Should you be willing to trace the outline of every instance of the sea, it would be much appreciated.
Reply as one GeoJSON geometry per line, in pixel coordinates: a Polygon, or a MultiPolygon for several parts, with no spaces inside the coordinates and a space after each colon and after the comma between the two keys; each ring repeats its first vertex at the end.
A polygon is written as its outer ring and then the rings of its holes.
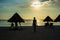
{"type": "MultiPolygon", "coordinates": [[[[10,27],[11,25],[11,23],[6,20],[0,20],[0,27],[10,27]]],[[[33,20],[25,20],[25,23],[21,23],[21,26],[32,26],[33,20]]],[[[37,20],[37,26],[44,26],[46,22],[43,22],[42,18],[41,20],[37,20]]],[[[54,26],[55,25],[60,25],[60,22],[52,22],[54,26]]],[[[18,25],[19,26],[20,26],[19,22],[18,25]]],[[[15,24],[15,23],[14,22],[14,24],[15,24]]]]}

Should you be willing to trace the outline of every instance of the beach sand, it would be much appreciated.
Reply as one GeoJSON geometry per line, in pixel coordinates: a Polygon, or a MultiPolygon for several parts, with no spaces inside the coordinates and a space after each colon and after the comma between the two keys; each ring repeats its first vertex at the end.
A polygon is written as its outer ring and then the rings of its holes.
{"type": "Polygon", "coordinates": [[[37,27],[37,30],[34,34],[33,29],[33,27],[31,26],[25,26],[24,28],[23,26],[23,31],[13,30],[9,30],[9,27],[0,27],[0,40],[60,40],[60,27],[56,26],[55,25],[54,29],[49,28],[51,29],[47,28],[46,28],[43,26],[37,27]]]}

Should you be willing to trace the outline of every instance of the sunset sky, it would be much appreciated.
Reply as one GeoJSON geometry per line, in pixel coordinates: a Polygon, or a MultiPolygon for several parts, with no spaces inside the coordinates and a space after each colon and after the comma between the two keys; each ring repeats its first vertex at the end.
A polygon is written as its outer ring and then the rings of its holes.
{"type": "Polygon", "coordinates": [[[47,16],[49,16],[54,19],[60,14],[60,0],[0,0],[0,19],[9,19],[16,11],[22,18],[27,19],[33,19],[31,18],[36,17],[38,19],[43,19],[47,16]]]}

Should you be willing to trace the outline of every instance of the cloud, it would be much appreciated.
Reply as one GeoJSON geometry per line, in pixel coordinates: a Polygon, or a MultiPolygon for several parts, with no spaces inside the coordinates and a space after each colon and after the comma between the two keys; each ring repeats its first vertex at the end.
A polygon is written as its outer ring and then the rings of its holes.
{"type": "Polygon", "coordinates": [[[60,0],[42,0],[42,5],[43,3],[44,7],[60,7],[60,0]]]}
{"type": "Polygon", "coordinates": [[[50,0],[39,0],[42,2],[48,1],[50,0]]]}

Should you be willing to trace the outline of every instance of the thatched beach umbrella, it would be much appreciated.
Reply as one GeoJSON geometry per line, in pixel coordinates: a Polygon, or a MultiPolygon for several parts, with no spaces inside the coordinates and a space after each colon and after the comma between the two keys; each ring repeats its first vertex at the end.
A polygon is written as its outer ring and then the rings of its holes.
{"type": "Polygon", "coordinates": [[[20,23],[25,21],[20,17],[22,16],[19,16],[17,12],[7,21],[12,23],[13,22],[14,22],[16,27],[17,27],[17,23],[19,22],[20,23]]]}
{"type": "Polygon", "coordinates": [[[52,24],[53,23],[49,24],[49,22],[53,22],[53,20],[48,16],[42,21],[47,22],[46,24],[45,22],[45,26],[48,26],[52,24]]]}
{"type": "Polygon", "coordinates": [[[48,15],[43,21],[48,23],[49,22],[53,22],[53,21],[48,15]]]}
{"type": "Polygon", "coordinates": [[[53,21],[56,22],[60,22],[60,15],[53,21]]]}

